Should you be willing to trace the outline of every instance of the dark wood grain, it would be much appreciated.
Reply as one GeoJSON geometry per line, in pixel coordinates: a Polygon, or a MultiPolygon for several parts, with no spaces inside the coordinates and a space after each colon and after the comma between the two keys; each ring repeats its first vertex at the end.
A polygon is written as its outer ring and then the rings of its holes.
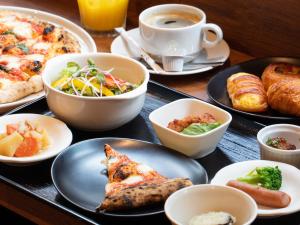
{"type": "MultiPolygon", "coordinates": [[[[224,37],[229,43],[232,48],[245,53],[256,57],[269,56],[300,56],[300,1],[290,0],[266,0],[262,1],[252,0],[246,0],[242,1],[234,0],[228,0],[224,1],[218,0],[173,0],[172,3],[180,3],[193,5],[202,9],[206,12],[208,21],[220,25],[224,32],[224,37]]],[[[131,0],[131,7],[129,12],[130,16],[130,24],[136,26],[139,13],[146,8],[154,5],[170,3],[168,0],[142,1],[138,0],[131,0]]]]}

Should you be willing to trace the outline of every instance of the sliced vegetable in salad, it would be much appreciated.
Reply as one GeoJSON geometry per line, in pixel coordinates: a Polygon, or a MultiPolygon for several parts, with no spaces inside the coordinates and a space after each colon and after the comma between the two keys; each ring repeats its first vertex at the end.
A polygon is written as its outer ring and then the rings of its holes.
{"type": "Polygon", "coordinates": [[[98,97],[119,95],[133,90],[139,86],[139,84],[133,84],[129,82],[123,80],[112,75],[113,68],[107,70],[103,70],[97,66],[95,64],[93,60],[89,59],[88,58],[87,63],[84,67],[80,67],[76,62],[68,62],[67,67],[63,69],[60,73],[60,78],[51,84],[52,87],[69,94],[80,96],[89,96],[98,97]]]}

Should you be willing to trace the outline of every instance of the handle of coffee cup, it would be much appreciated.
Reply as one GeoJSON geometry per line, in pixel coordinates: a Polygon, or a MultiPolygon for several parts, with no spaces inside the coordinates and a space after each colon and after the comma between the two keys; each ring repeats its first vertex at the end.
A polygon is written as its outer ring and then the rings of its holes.
{"type": "Polygon", "coordinates": [[[207,23],[202,26],[203,37],[202,46],[204,48],[209,48],[213,47],[220,42],[223,38],[223,33],[221,29],[218,25],[210,23],[207,23]],[[213,31],[216,35],[216,36],[215,40],[211,41],[207,40],[207,32],[209,31],[213,31]]]}

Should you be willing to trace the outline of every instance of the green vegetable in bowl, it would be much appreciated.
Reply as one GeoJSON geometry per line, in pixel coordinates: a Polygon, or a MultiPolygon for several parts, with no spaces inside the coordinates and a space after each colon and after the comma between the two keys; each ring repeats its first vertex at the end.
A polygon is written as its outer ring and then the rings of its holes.
{"type": "Polygon", "coordinates": [[[133,84],[116,77],[111,74],[113,68],[109,70],[103,70],[96,66],[94,62],[90,59],[87,60],[87,65],[81,68],[76,62],[68,62],[66,67],[60,73],[60,77],[51,84],[52,87],[57,89],[68,94],[76,95],[81,96],[88,96],[97,97],[112,96],[122,94],[131,91],[139,86],[139,84],[133,84]]]}
{"type": "Polygon", "coordinates": [[[221,125],[219,122],[214,122],[212,123],[193,123],[188,126],[189,127],[184,128],[181,132],[182,134],[191,135],[197,135],[205,133],[216,128],[221,125]]]}
{"type": "Polygon", "coordinates": [[[276,167],[258,167],[248,173],[246,176],[238,178],[237,180],[243,182],[250,184],[259,186],[272,190],[279,190],[281,186],[282,182],[282,177],[280,169],[279,169],[277,165],[276,167]]]}

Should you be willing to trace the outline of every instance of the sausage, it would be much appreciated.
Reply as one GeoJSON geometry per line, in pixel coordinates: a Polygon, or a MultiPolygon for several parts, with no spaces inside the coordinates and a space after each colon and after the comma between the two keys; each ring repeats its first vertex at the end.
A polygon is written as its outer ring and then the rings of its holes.
{"type": "Polygon", "coordinates": [[[251,196],[258,204],[275,208],[282,208],[286,207],[290,204],[291,198],[289,195],[284,192],[280,191],[270,190],[262,187],[256,186],[242,182],[236,180],[232,180],[227,183],[227,186],[233,187],[245,192],[251,196]]]}

